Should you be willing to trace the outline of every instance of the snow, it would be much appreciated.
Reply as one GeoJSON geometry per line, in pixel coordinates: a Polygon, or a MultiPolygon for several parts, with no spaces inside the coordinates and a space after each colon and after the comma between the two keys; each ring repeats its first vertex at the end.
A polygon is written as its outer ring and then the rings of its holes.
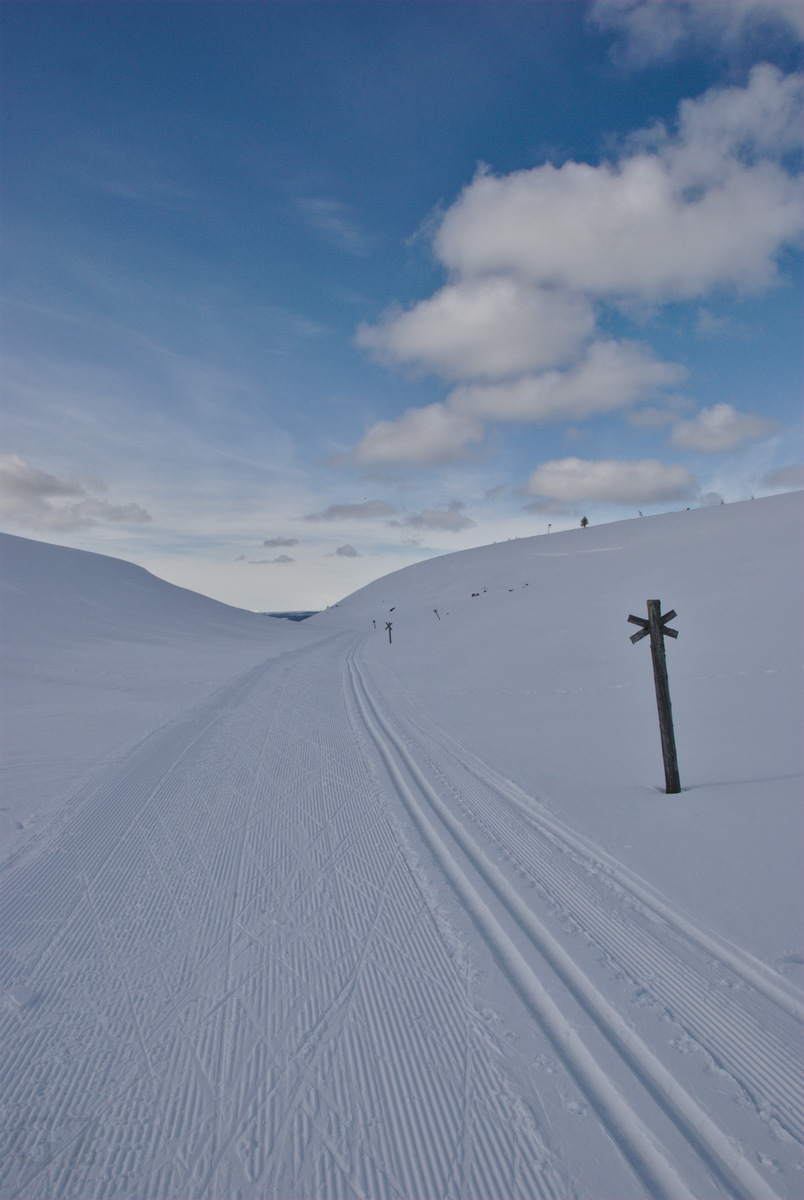
{"type": "Polygon", "coordinates": [[[61,802],[64,794],[92,765],[131,744],[242,669],[312,640],[308,629],[293,631],[288,622],[240,610],[169,584],[137,566],[105,556],[3,534],[0,538],[0,637],[2,641],[2,691],[0,836],[5,853],[22,845],[61,802]]]}
{"type": "Polygon", "coordinates": [[[794,1197],[802,1195],[802,642],[802,499],[800,493],[512,541],[430,560],[383,578],[301,624],[240,611],[168,585],[129,563],[2,535],[3,829],[0,1015],[4,1197],[455,1197],[794,1197]],[[683,792],[665,796],[648,641],[632,645],[626,618],[655,597],[678,613],[666,650],[683,792]]]}

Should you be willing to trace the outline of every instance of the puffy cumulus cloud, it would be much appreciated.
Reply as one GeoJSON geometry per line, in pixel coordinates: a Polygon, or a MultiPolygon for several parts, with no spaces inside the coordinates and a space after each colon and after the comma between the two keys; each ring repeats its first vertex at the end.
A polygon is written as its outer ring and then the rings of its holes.
{"type": "Polygon", "coordinates": [[[442,263],[465,279],[504,274],[536,284],[610,298],[633,297],[651,301],[698,297],[722,285],[745,289],[766,287],[776,275],[776,258],[786,243],[800,239],[802,222],[797,179],[780,160],[800,133],[801,76],[785,76],[766,63],[753,69],[747,86],[713,90],[681,105],[675,135],[660,125],[633,139],[618,161],[592,165],[571,161],[558,168],[549,164],[503,176],[480,173],[447,212],[435,237],[435,250],[442,263]]]}
{"type": "Polygon", "coordinates": [[[761,481],[761,486],[768,489],[793,490],[804,488],[804,464],[798,463],[775,469],[767,473],[761,481]]]}
{"type": "Polygon", "coordinates": [[[627,420],[632,427],[643,430],[662,430],[679,421],[689,412],[695,408],[695,403],[689,398],[681,395],[663,396],[663,404],[659,407],[648,405],[642,406],[627,413],[627,420]]]}
{"type": "Polygon", "coordinates": [[[335,554],[336,556],[353,558],[359,556],[358,551],[352,546],[347,544],[336,549],[335,554]]]}
{"type": "MultiPolygon", "coordinates": [[[[629,138],[613,161],[542,166],[501,176],[482,170],[441,218],[432,238],[435,255],[451,274],[447,285],[406,311],[391,311],[377,324],[360,326],[357,343],[384,363],[433,372],[457,385],[444,400],[371,425],[343,463],[378,468],[396,464],[426,468],[464,457],[483,439],[487,422],[581,421],[596,414],[633,409],[658,391],[677,385],[686,373],[680,365],[659,361],[645,345],[604,339],[596,329],[596,314],[608,307],[696,300],[727,286],[742,292],[768,287],[777,275],[779,255],[802,238],[797,157],[789,153],[801,141],[802,78],[763,64],[752,69],[746,86],[717,88],[680,105],[674,129],[658,124],[629,138]]],[[[703,421],[677,426],[677,444],[703,445],[703,421]]],[[[731,436],[754,437],[758,429],[734,418],[731,436]]],[[[653,417],[672,406],[671,396],[654,400],[653,417]]]]}
{"type": "Polygon", "coordinates": [[[360,520],[381,518],[392,515],[396,511],[394,507],[382,501],[375,500],[356,503],[335,504],[318,513],[307,514],[303,519],[309,521],[328,521],[358,519],[360,520]]]}
{"type": "Polygon", "coordinates": [[[394,463],[420,466],[435,465],[466,456],[468,446],[481,440],[486,421],[523,422],[533,423],[583,419],[593,415],[626,408],[645,395],[681,381],[687,373],[681,365],[659,361],[648,347],[634,342],[595,341],[575,365],[564,371],[555,370],[496,383],[468,383],[453,390],[445,402],[409,410],[395,421],[383,421],[369,428],[351,456],[357,463],[394,463]]]}
{"type": "Polygon", "coordinates": [[[359,465],[400,464],[415,466],[430,466],[442,464],[465,455],[470,444],[478,442],[483,438],[483,423],[475,417],[450,410],[443,403],[435,403],[419,409],[409,409],[395,421],[381,421],[369,428],[350,456],[351,461],[359,465]]]}
{"type": "Polygon", "coordinates": [[[428,370],[448,379],[478,379],[497,380],[561,364],[575,357],[594,329],[594,314],[587,300],[571,293],[533,286],[511,276],[502,276],[453,282],[406,312],[391,312],[376,326],[361,325],[356,343],[387,364],[404,363],[428,370]]]}
{"type": "Polygon", "coordinates": [[[459,413],[496,420],[534,422],[561,420],[576,420],[626,407],[649,392],[680,382],[687,374],[681,365],[658,361],[649,348],[633,342],[600,341],[592,344],[582,359],[567,371],[552,371],[500,384],[469,384],[453,391],[448,401],[450,408],[459,413]]]}
{"type": "Polygon", "coordinates": [[[704,408],[694,418],[678,422],[673,428],[670,439],[671,444],[679,449],[711,453],[733,450],[746,441],[759,440],[770,436],[778,431],[779,427],[777,423],[754,415],[739,413],[729,403],[719,403],[710,408],[704,408]]]}
{"type": "Polygon", "coordinates": [[[0,515],[22,527],[43,532],[66,533],[99,525],[138,524],[150,522],[152,518],[148,512],[136,504],[117,505],[98,498],[94,493],[107,491],[105,483],[96,477],[73,475],[67,478],[61,478],[36,469],[18,455],[2,455],[0,459],[0,515]]]}
{"type": "Polygon", "coordinates": [[[394,526],[410,528],[420,530],[431,530],[456,533],[468,528],[474,527],[476,523],[463,512],[465,504],[459,500],[454,500],[438,509],[426,509],[419,513],[409,515],[402,521],[393,521],[388,523],[394,526]]]}
{"type": "Polygon", "coordinates": [[[542,464],[530,475],[523,489],[524,494],[565,503],[585,501],[635,505],[688,500],[697,497],[699,490],[695,479],[685,466],[678,464],[665,464],[653,459],[634,461],[601,460],[593,461],[571,457],[542,464]]]}
{"type": "Polygon", "coordinates": [[[275,537],[276,538],[267,539],[262,542],[262,546],[266,548],[277,548],[292,547],[299,544],[298,539],[293,538],[275,537]]]}
{"type": "Polygon", "coordinates": [[[737,49],[746,39],[755,37],[757,33],[777,31],[789,40],[791,36],[800,41],[804,33],[804,7],[796,0],[733,0],[703,3],[696,0],[595,0],[589,15],[590,21],[602,29],[618,36],[613,56],[623,65],[637,69],[654,62],[675,60],[694,46],[730,52],[737,49]]]}

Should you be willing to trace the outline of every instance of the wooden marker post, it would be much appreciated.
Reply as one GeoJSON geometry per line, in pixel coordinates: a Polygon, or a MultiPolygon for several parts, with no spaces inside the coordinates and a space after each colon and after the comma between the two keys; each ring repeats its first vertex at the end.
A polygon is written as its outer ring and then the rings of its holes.
{"type": "Polygon", "coordinates": [[[393,643],[392,642],[392,622],[386,622],[386,628],[388,632],[389,644],[393,643]]]}
{"type": "Polygon", "coordinates": [[[634,643],[649,635],[650,639],[655,685],[667,794],[676,794],[681,791],[674,734],[664,643],[664,635],[677,639],[678,631],[667,627],[667,623],[678,615],[672,610],[662,617],[660,599],[648,599],[648,620],[629,614],[627,621],[643,627],[629,639],[634,643]]]}

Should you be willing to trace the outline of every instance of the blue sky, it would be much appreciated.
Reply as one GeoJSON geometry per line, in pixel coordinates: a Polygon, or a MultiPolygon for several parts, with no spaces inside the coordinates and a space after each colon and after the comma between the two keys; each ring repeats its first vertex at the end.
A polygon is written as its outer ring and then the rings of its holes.
{"type": "Polygon", "coordinates": [[[801,235],[801,6],[772,0],[453,2],[12,3],[2,7],[4,172],[2,528],[12,532],[131,559],[169,580],[241,606],[260,610],[323,607],[378,576],[435,553],[598,522],[801,487],[802,304],[801,235]]]}

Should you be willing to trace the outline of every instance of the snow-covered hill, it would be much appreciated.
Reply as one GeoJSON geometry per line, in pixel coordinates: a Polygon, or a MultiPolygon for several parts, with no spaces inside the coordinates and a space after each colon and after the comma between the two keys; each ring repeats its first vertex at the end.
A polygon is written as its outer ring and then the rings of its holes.
{"type": "Polygon", "coordinates": [[[91,765],[129,744],[253,663],[316,639],[309,630],[293,632],[289,623],[236,609],[161,580],[136,565],[113,558],[0,533],[0,633],[2,722],[0,728],[0,842],[3,854],[19,847],[91,765]]]}
{"type": "Polygon", "coordinates": [[[798,1197],[802,1183],[802,785],[801,495],[792,495],[510,542],[428,561],[382,579],[302,624],[239,612],[165,584],[125,562],[3,537],[4,805],[15,841],[0,868],[0,1071],[4,1197],[351,1197],[474,1200],[508,1197],[798,1197]],[[677,611],[678,641],[667,645],[683,793],[665,796],[649,652],[625,620],[655,596],[677,611]]]}
{"type": "Polygon", "coordinates": [[[313,628],[379,629],[365,650],[366,662],[385,676],[440,728],[446,728],[482,757],[693,908],[762,955],[778,963],[800,944],[802,811],[804,508],[801,492],[761,500],[669,514],[499,544],[427,561],[376,581],[313,620],[313,628]],[[647,616],[646,599],[661,598],[664,610],[676,609],[678,640],[667,642],[667,660],[683,794],[672,801],[663,798],[664,779],[648,641],[632,645],[628,614],[647,616]],[[391,646],[384,630],[391,620],[391,646]]]}

